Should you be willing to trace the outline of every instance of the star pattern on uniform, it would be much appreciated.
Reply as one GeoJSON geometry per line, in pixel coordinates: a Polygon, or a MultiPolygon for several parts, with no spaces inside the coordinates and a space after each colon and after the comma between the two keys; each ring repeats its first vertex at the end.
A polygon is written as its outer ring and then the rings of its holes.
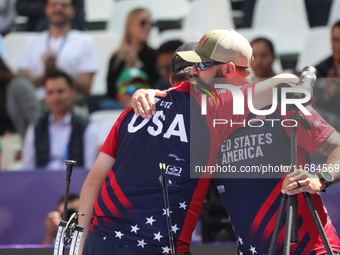
{"type": "Polygon", "coordinates": [[[177,227],[177,222],[173,227],[172,225],[172,230],[176,235],[176,231],[180,229],[177,227]]]}
{"type": "Polygon", "coordinates": [[[241,251],[239,251],[239,255],[243,255],[243,252],[241,251]]]}
{"type": "Polygon", "coordinates": [[[237,241],[240,245],[244,244],[242,239],[239,235],[237,241]]]}
{"type": "Polygon", "coordinates": [[[146,218],[147,222],[144,224],[148,224],[153,225],[153,222],[157,221],[153,219],[153,216],[149,217],[151,218],[146,218]]]}
{"type": "Polygon", "coordinates": [[[115,231],[116,235],[115,237],[118,237],[120,240],[121,238],[124,234],[121,233],[121,231],[115,231]]]}
{"type": "Polygon", "coordinates": [[[250,245],[251,248],[249,249],[252,253],[253,254],[257,253],[255,249],[257,248],[253,247],[250,245]]]}
{"type": "Polygon", "coordinates": [[[160,239],[163,237],[160,233],[160,232],[156,233],[153,233],[155,237],[154,238],[153,240],[158,240],[160,243],[160,239]]]}
{"type": "MultiPolygon", "coordinates": [[[[161,209],[163,210],[163,214],[161,215],[166,215],[166,211],[168,210],[165,209],[161,209]]],[[[170,211],[170,213],[173,213],[173,211],[170,211]]]]}
{"type": "Polygon", "coordinates": [[[139,227],[138,229],[138,224],[134,225],[136,226],[131,226],[131,231],[129,232],[133,232],[137,234],[137,231],[141,229],[139,227]]]}
{"type": "Polygon", "coordinates": [[[180,205],[179,208],[184,208],[182,209],[186,210],[186,207],[189,206],[185,204],[186,202],[185,200],[184,202],[180,203],[182,202],[179,202],[180,205]]]}
{"type": "Polygon", "coordinates": [[[144,247],[147,243],[144,242],[144,239],[140,240],[137,240],[138,242],[137,248],[139,246],[141,246],[143,249],[144,247]]]}
{"type": "Polygon", "coordinates": [[[164,250],[163,251],[162,253],[166,253],[166,254],[170,252],[170,248],[167,246],[165,247],[160,247],[164,250]]]}

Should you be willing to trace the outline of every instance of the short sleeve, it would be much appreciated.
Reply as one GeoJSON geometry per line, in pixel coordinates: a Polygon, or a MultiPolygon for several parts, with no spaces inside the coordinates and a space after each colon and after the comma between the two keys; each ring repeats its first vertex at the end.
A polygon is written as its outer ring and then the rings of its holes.
{"type": "Polygon", "coordinates": [[[35,39],[34,38],[30,38],[25,46],[21,56],[19,59],[19,61],[17,67],[18,70],[29,70],[30,68],[30,63],[32,59],[31,55],[32,51],[33,48],[34,50],[34,43],[35,39]]]}
{"type": "Polygon", "coordinates": [[[84,35],[84,40],[82,50],[82,55],[83,57],[82,61],[79,61],[79,73],[86,73],[88,72],[93,73],[97,72],[98,68],[98,62],[93,39],[89,36],[88,35],[84,35]]]}
{"type": "Polygon", "coordinates": [[[114,158],[116,158],[116,154],[118,141],[119,137],[119,130],[122,122],[128,113],[129,112],[133,109],[132,108],[128,108],[121,114],[114,124],[107,137],[103,145],[100,150],[102,152],[114,158]]]}

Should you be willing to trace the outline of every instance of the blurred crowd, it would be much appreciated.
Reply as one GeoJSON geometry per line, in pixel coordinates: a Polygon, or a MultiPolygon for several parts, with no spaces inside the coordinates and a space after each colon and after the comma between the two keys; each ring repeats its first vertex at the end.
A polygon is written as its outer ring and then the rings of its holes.
{"type": "MultiPolygon", "coordinates": [[[[180,38],[175,38],[162,42],[157,49],[149,45],[150,33],[155,24],[150,11],[144,8],[134,8],[126,17],[123,35],[119,46],[116,51],[106,53],[110,60],[106,64],[107,70],[105,83],[106,93],[100,96],[91,94],[94,78],[100,67],[93,39],[86,30],[87,25],[84,0],[0,0],[0,140],[1,159],[0,168],[6,170],[34,170],[38,168],[53,170],[64,170],[64,160],[70,158],[77,161],[77,167],[90,169],[96,159],[99,149],[116,119],[109,118],[99,124],[91,121],[91,116],[95,111],[113,110],[119,112],[131,106],[131,96],[138,88],[156,88],[162,90],[169,88],[170,64],[171,58],[176,49],[185,42],[180,38]],[[27,18],[22,30],[29,32],[34,32],[25,45],[15,68],[9,67],[10,57],[3,44],[3,38],[16,32],[16,19],[19,15],[27,18]]],[[[315,89],[313,105],[328,122],[340,132],[340,40],[340,20],[329,27],[331,54],[315,66],[318,72],[318,79],[315,89]]],[[[213,229],[202,237],[207,241],[221,241],[234,239],[226,213],[221,212],[223,207],[213,189],[208,194],[202,221],[206,229],[213,229]]],[[[253,82],[265,79],[276,75],[275,63],[280,61],[280,56],[276,55],[274,42],[262,36],[251,40],[254,59],[251,64],[253,82]]],[[[310,27],[326,25],[332,1],[328,0],[319,0],[311,1],[305,0],[310,27]]],[[[256,0],[251,1],[243,0],[244,17],[243,26],[250,27],[256,0]]]]}

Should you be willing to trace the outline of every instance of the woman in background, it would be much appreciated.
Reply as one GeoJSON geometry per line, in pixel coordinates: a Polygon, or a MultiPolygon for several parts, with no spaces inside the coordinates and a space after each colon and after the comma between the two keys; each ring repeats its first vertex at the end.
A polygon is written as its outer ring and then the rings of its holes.
{"type": "Polygon", "coordinates": [[[130,12],[126,21],[123,39],[120,47],[113,55],[110,60],[107,78],[107,95],[111,98],[116,99],[117,88],[116,86],[117,80],[120,74],[124,69],[136,67],[146,72],[149,78],[150,83],[152,86],[159,77],[156,67],[156,52],[146,44],[147,42],[151,28],[151,17],[148,11],[141,8],[137,8],[130,12]]]}
{"type": "Polygon", "coordinates": [[[275,60],[275,53],[273,43],[269,40],[265,38],[262,37],[254,39],[251,43],[251,46],[253,50],[253,52],[254,60],[250,63],[252,71],[253,71],[252,80],[254,82],[261,80],[263,80],[274,76],[275,74],[273,70],[273,64],[275,60]]]}

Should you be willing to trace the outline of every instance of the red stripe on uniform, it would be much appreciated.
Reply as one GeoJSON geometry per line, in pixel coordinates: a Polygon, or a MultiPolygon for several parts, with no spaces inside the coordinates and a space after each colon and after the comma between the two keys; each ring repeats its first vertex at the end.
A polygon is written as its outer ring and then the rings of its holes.
{"type": "Polygon", "coordinates": [[[176,252],[179,253],[185,252],[189,252],[189,247],[191,240],[193,231],[196,226],[198,220],[200,215],[201,208],[203,204],[207,191],[211,182],[211,179],[205,178],[200,178],[193,194],[191,202],[188,206],[188,210],[186,215],[181,233],[176,242],[176,246],[177,248],[176,252]]]}
{"type": "Polygon", "coordinates": [[[268,212],[268,211],[278,197],[281,191],[281,190],[283,179],[281,179],[270,194],[261,207],[258,212],[253,221],[252,225],[250,229],[250,236],[253,237],[254,237],[263,219],[268,212]]]}
{"type": "Polygon", "coordinates": [[[264,231],[261,237],[261,245],[264,245],[268,243],[270,235],[272,234],[275,227],[276,222],[278,214],[279,209],[277,209],[274,214],[271,218],[264,231]]]}
{"type": "Polygon", "coordinates": [[[124,207],[129,210],[134,209],[134,207],[122,191],[121,188],[118,183],[115,177],[115,173],[112,171],[110,171],[108,175],[110,179],[110,184],[113,189],[114,192],[117,198],[124,207]]]}
{"type": "MultiPolygon", "coordinates": [[[[116,206],[114,204],[110,198],[110,196],[106,188],[102,188],[101,193],[101,195],[105,203],[105,205],[113,216],[117,217],[121,217],[122,216],[120,212],[116,206]]],[[[112,169],[109,173],[109,176],[111,171],[112,172],[113,172],[112,169]]],[[[103,213],[102,215],[104,215],[103,213]]],[[[99,205],[98,206],[99,208],[99,205]]]]}
{"type": "Polygon", "coordinates": [[[94,217],[91,223],[91,224],[96,225],[97,225],[98,227],[99,223],[97,219],[97,217],[94,217]]]}

